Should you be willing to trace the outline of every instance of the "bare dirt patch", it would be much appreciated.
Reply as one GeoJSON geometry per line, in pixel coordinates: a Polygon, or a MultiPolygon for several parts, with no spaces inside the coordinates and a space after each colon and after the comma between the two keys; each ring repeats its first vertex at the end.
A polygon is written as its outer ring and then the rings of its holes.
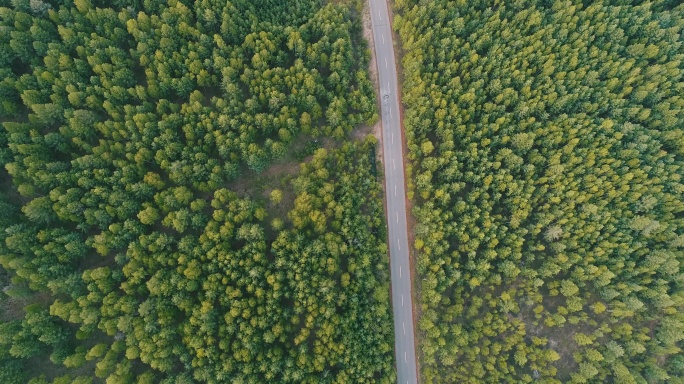
{"type": "Polygon", "coordinates": [[[297,174],[300,166],[300,162],[293,158],[292,154],[299,150],[296,145],[292,145],[288,150],[288,156],[285,158],[270,165],[261,172],[257,172],[244,166],[240,173],[239,177],[235,180],[226,184],[225,187],[236,193],[243,198],[251,198],[260,201],[268,197],[268,193],[274,188],[278,188],[288,176],[293,176],[297,174]]]}
{"type": "MultiPolygon", "coordinates": [[[[573,325],[566,323],[561,326],[548,327],[544,325],[544,315],[537,319],[533,310],[536,304],[520,303],[520,311],[516,318],[524,323],[527,338],[535,337],[546,338],[548,343],[547,347],[554,350],[559,354],[560,358],[554,365],[558,370],[557,377],[564,379],[569,379],[569,372],[576,371],[577,364],[572,356],[579,348],[573,337],[575,333],[583,331],[590,334],[592,330],[584,329],[581,324],[573,325]]],[[[552,297],[550,301],[548,298],[544,301],[550,308],[554,309],[563,304],[561,297],[552,297]]]]}
{"type": "Polygon", "coordinates": [[[45,292],[35,293],[28,290],[28,287],[26,290],[26,294],[19,297],[8,297],[1,293],[0,295],[4,296],[0,302],[0,322],[7,322],[22,319],[25,313],[24,308],[31,304],[38,303],[44,306],[49,306],[52,301],[52,298],[49,293],[45,292]]]}
{"type": "MultiPolygon", "coordinates": [[[[595,296],[586,298],[586,303],[581,311],[564,315],[568,320],[565,324],[550,327],[545,324],[545,318],[552,313],[557,313],[559,308],[565,304],[565,299],[562,295],[551,296],[547,290],[542,289],[544,311],[540,317],[535,316],[533,308],[539,304],[524,301],[519,302],[520,310],[516,318],[524,322],[527,338],[538,337],[547,339],[547,347],[556,351],[559,355],[560,359],[553,364],[557,370],[557,378],[564,382],[570,379],[572,373],[577,371],[578,365],[574,358],[575,353],[581,351],[582,347],[578,345],[574,338],[577,333],[581,333],[589,335],[594,334],[601,326],[609,321],[607,313],[591,313],[589,307],[599,299],[595,296]],[[583,319],[575,323],[569,320],[573,317],[580,317],[583,312],[588,315],[588,319],[583,319]]],[[[608,341],[608,335],[596,338],[595,343],[600,345],[608,341]]]]}
{"type": "MultiPolygon", "coordinates": [[[[284,223],[287,222],[287,214],[294,206],[295,193],[290,182],[299,172],[301,162],[291,157],[291,153],[288,157],[267,167],[263,172],[256,172],[252,170],[244,170],[238,179],[224,186],[242,198],[248,198],[261,204],[268,212],[268,221],[264,226],[267,238],[273,240],[277,235],[278,231],[273,230],[269,222],[276,218],[280,218],[284,223]],[[282,198],[280,202],[276,204],[270,200],[270,194],[274,189],[279,189],[282,193],[282,198]]],[[[310,160],[310,156],[302,161],[303,162],[310,160]]],[[[290,152],[294,152],[291,148],[290,152]]]]}

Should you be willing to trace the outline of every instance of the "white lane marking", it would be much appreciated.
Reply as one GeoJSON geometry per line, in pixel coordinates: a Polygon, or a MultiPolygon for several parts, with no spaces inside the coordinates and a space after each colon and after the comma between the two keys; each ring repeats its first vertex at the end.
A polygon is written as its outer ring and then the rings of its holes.
{"type": "Polygon", "coordinates": [[[404,305],[404,297],[405,296],[401,295],[401,304],[403,308],[404,305]]]}
{"type": "Polygon", "coordinates": [[[402,267],[400,265],[399,273],[401,279],[402,276],[402,267]]]}
{"type": "Polygon", "coordinates": [[[406,323],[402,322],[403,333],[405,336],[405,324],[406,323]]]}
{"type": "Polygon", "coordinates": [[[398,212],[394,212],[396,213],[396,220],[398,224],[398,212]]]}
{"type": "Polygon", "coordinates": [[[386,57],[385,56],[386,69],[388,66],[388,62],[386,57]]]}
{"type": "Polygon", "coordinates": [[[405,362],[407,362],[407,353],[405,350],[405,362]]]}
{"type": "Polygon", "coordinates": [[[385,43],[384,34],[380,35],[382,36],[383,46],[385,43]]]}
{"type": "Polygon", "coordinates": [[[381,15],[380,9],[379,11],[378,9],[379,20],[381,21],[382,20],[381,15]]]}
{"type": "Polygon", "coordinates": [[[398,246],[398,250],[400,250],[400,246],[399,239],[397,239],[398,246]]]}
{"type": "Polygon", "coordinates": [[[397,196],[397,187],[395,183],[394,190],[394,195],[397,196]]]}
{"type": "Polygon", "coordinates": [[[390,82],[388,80],[388,91],[390,87],[390,82]]]}
{"type": "Polygon", "coordinates": [[[394,133],[392,133],[392,143],[394,143],[394,133]]]}
{"type": "MultiPolygon", "coordinates": [[[[393,169],[396,169],[395,159],[394,158],[392,159],[393,163],[393,169]]],[[[396,189],[396,186],[395,187],[396,189]]]]}
{"type": "Polygon", "coordinates": [[[390,106],[389,111],[390,119],[392,117],[392,113],[391,108],[390,106]]]}

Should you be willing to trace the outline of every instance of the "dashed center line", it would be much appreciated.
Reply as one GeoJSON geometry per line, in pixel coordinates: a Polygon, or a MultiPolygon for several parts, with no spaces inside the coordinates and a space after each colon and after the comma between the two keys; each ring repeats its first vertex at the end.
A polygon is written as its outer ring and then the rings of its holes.
{"type": "MultiPolygon", "coordinates": [[[[392,91],[391,84],[391,76],[387,83],[387,93],[383,97],[387,99],[383,100],[385,104],[382,105],[383,109],[382,113],[383,119],[382,119],[384,127],[383,132],[385,136],[388,130],[391,134],[391,143],[394,144],[394,129],[390,125],[392,121],[393,117],[392,109],[389,103],[389,95],[392,91]]],[[[389,47],[382,47],[382,49],[389,48],[391,53],[393,43],[391,34],[389,42],[387,42],[384,36],[384,32],[382,28],[385,28],[382,18],[382,14],[381,10],[377,10],[378,16],[377,15],[378,21],[373,29],[375,33],[381,32],[381,45],[392,45],[389,47]],[[376,30],[375,27],[379,27],[376,30]]],[[[404,350],[404,359],[406,367],[412,367],[413,361],[411,365],[408,364],[407,348],[400,348],[404,350]]],[[[401,292],[401,309],[396,309],[397,311],[402,313],[408,311],[403,309],[404,305],[404,296],[401,292]]],[[[399,377],[400,382],[404,382],[404,378],[407,384],[409,384],[414,382],[412,377],[410,381],[402,374],[400,379],[399,377]]],[[[387,156],[392,157],[392,160],[393,171],[396,171],[396,160],[390,153],[386,153],[387,156]]],[[[399,264],[399,278],[403,280],[403,267],[399,264]]],[[[398,195],[398,183],[394,183],[394,196],[397,197],[398,195]]],[[[401,242],[398,236],[397,239],[397,249],[400,255],[401,247],[401,242]]],[[[406,330],[405,321],[402,321],[402,332],[405,337],[406,335],[406,330]]],[[[385,68],[388,69],[389,65],[388,57],[384,56],[385,68]]],[[[398,210],[395,210],[395,215],[396,223],[399,223],[398,210]]],[[[405,318],[401,316],[397,315],[398,316],[397,320],[401,319],[404,320],[405,318]]],[[[377,4],[375,2],[371,2],[374,9],[377,4]]],[[[376,44],[376,48],[380,50],[380,47],[377,47],[378,42],[375,38],[376,44]]],[[[389,185],[390,180],[386,180],[387,184],[385,185],[389,185]]],[[[401,110],[400,114],[397,119],[401,119],[401,110]]],[[[391,22],[391,17],[388,17],[388,24],[390,20],[391,22]]],[[[403,368],[399,371],[404,371],[405,368],[401,367],[403,368]]],[[[389,199],[389,194],[385,196],[389,199]]],[[[401,339],[400,338],[397,334],[397,339],[401,339]]],[[[412,326],[413,322],[408,325],[412,326]]],[[[403,167],[403,163],[399,164],[403,167]]],[[[410,272],[409,275],[407,278],[410,278],[410,272]]],[[[400,353],[400,350],[396,351],[400,353]]],[[[401,131],[398,132],[401,134],[401,131]]],[[[393,276],[396,278],[396,275],[393,276]]],[[[389,217],[389,211],[388,214],[389,217]]]]}

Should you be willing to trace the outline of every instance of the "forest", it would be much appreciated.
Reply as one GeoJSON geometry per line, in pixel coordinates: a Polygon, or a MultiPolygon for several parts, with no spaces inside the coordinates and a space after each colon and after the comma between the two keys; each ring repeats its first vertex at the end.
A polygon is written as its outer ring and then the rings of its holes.
{"type": "Polygon", "coordinates": [[[679,1],[592,0],[397,0],[394,28],[401,38],[405,121],[416,225],[414,229],[421,311],[418,325],[422,383],[680,383],[684,382],[684,201],[684,104],[683,59],[684,6],[679,1]]]}
{"type": "Polygon", "coordinates": [[[395,380],[385,223],[375,154],[376,138],[352,139],[351,131],[377,121],[376,103],[368,72],[370,53],[361,31],[362,1],[282,0],[63,0],[0,0],[0,289],[0,383],[362,383],[389,383],[395,380]]]}

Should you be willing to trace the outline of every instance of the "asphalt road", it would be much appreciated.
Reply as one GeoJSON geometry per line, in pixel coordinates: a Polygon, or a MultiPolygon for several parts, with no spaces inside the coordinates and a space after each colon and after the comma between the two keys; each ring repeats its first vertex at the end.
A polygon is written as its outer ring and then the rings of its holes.
{"type": "Polygon", "coordinates": [[[399,108],[397,75],[388,6],[385,0],[369,0],[380,87],[382,126],[388,223],[388,235],[390,259],[392,300],[394,323],[397,378],[399,384],[417,384],[417,371],[416,366],[409,257],[409,249],[407,232],[405,178],[403,164],[402,139],[399,108]]]}

